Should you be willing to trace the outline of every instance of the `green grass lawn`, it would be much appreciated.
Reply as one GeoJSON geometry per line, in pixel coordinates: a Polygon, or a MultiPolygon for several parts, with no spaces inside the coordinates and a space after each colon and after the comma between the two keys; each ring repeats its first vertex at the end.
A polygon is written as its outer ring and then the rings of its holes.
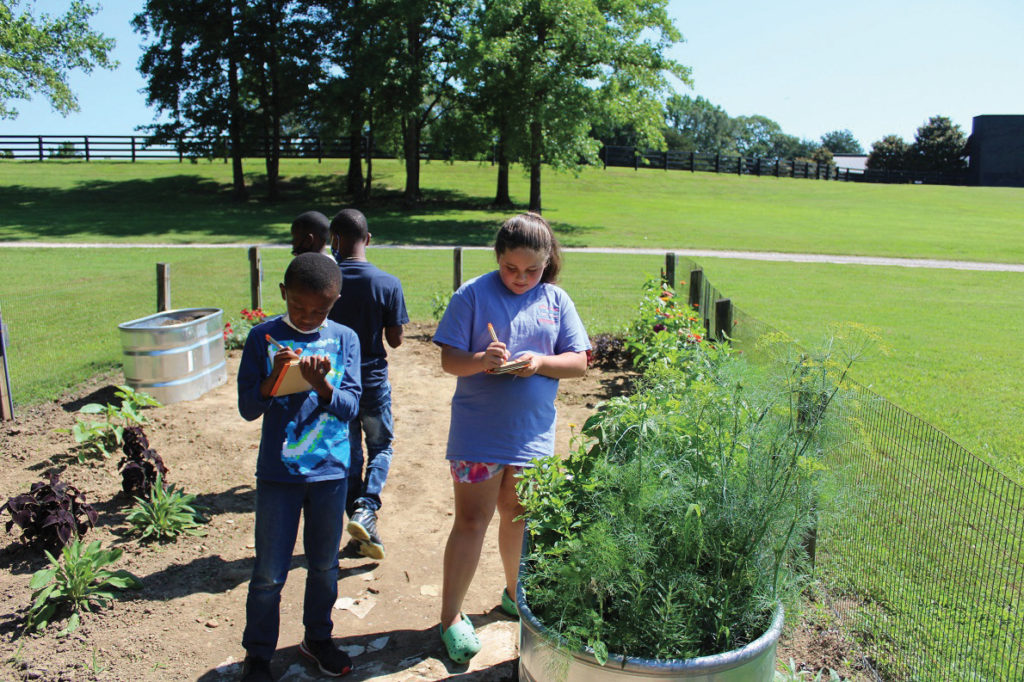
{"type": "MultiPolygon", "coordinates": [[[[587,168],[578,176],[546,170],[543,180],[545,215],[555,224],[561,240],[568,246],[600,246],[728,249],[1024,262],[1024,241],[1018,237],[1024,210],[1024,189],[865,184],[676,171],[587,168]]],[[[262,165],[256,160],[246,161],[254,198],[244,204],[229,201],[230,167],[222,163],[43,161],[0,162],[0,204],[6,208],[0,224],[0,240],[172,242],[178,243],[285,242],[290,218],[311,207],[332,215],[341,205],[347,160],[308,161],[283,159],[284,199],[275,205],[262,200],[262,165]]],[[[428,202],[413,211],[393,201],[405,183],[398,161],[376,160],[373,168],[380,197],[365,207],[378,243],[487,245],[504,214],[486,206],[494,194],[495,170],[488,163],[422,163],[422,183],[428,202]]],[[[511,174],[512,199],[525,205],[528,194],[526,177],[516,168],[511,174]]]]}
{"type": "MultiPolygon", "coordinates": [[[[953,257],[1024,262],[1024,241],[1016,237],[1024,210],[1024,190],[861,184],[631,169],[586,169],[579,177],[551,172],[545,174],[545,215],[554,221],[566,245],[763,249],[905,256],[953,257]]],[[[861,365],[856,376],[884,395],[935,424],[975,452],[1008,463],[1021,463],[1024,382],[1018,345],[1024,323],[1024,278],[1019,274],[706,259],[707,277],[746,311],[808,342],[831,320],[852,320],[881,327],[892,355],[861,365]]],[[[285,200],[275,205],[258,198],[237,205],[228,196],[229,167],[222,163],[0,162],[0,240],[244,243],[286,242],[289,219],[309,207],[331,213],[338,207],[346,161],[284,161],[285,200]]],[[[155,311],[155,262],[171,263],[173,306],[221,306],[229,319],[249,303],[247,263],[243,249],[57,250],[0,249],[0,305],[10,332],[15,399],[22,404],[44,399],[93,371],[119,362],[116,324],[155,311]],[[71,351],[69,339],[83,348],[71,351]]],[[[488,244],[503,214],[487,209],[495,174],[487,163],[422,164],[427,203],[415,211],[403,210],[395,198],[405,177],[396,161],[376,161],[375,174],[385,196],[367,206],[375,243],[488,244]]],[[[591,332],[616,330],[631,316],[643,278],[657,273],[664,259],[657,256],[566,254],[563,283],[573,296],[591,332]]],[[[451,288],[451,253],[447,250],[407,250],[374,248],[373,260],[402,277],[413,319],[429,320],[433,295],[451,288]]],[[[281,310],[276,285],[289,257],[287,249],[264,249],[266,309],[281,310]]],[[[464,278],[489,270],[493,259],[488,251],[465,251],[464,278]]],[[[259,163],[247,163],[255,197],[262,191],[259,163]]],[[[515,199],[526,196],[525,177],[513,171],[512,190],[515,199]]]]}

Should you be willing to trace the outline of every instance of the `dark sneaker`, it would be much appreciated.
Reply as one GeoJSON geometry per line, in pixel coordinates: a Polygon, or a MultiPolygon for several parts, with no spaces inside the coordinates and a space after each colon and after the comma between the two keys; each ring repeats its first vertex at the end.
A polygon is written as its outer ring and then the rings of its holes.
{"type": "Polygon", "coordinates": [[[376,526],[377,519],[375,510],[363,507],[359,507],[351,517],[347,527],[348,534],[360,542],[359,553],[364,556],[378,560],[383,560],[385,556],[384,546],[378,534],[376,526]]]}
{"type": "Polygon", "coordinates": [[[299,650],[301,654],[316,664],[322,674],[333,677],[339,677],[351,671],[352,666],[350,657],[343,651],[336,647],[331,639],[315,641],[304,638],[300,645],[299,650]]]}
{"type": "Polygon", "coordinates": [[[267,660],[250,656],[246,656],[243,664],[241,682],[276,682],[271,672],[269,660],[267,660]]]}

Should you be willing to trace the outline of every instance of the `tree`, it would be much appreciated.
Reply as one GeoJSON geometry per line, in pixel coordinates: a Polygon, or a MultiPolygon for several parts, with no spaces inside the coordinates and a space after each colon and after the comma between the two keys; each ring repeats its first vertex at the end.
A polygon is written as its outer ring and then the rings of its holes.
{"type": "Polygon", "coordinates": [[[781,132],[772,136],[769,153],[766,155],[770,158],[783,159],[810,158],[819,146],[816,142],[808,139],[802,139],[781,132]]]}
{"type": "Polygon", "coordinates": [[[965,168],[966,146],[966,136],[960,127],[944,116],[929,117],[928,122],[917,129],[915,140],[910,147],[907,156],[908,167],[914,170],[946,172],[955,172],[965,168]]]}
{"type": "Polygon", "coordinates": [[[866,167],[871,170],[883,170],[888,171],[905,169],[909,147],[901,137],[892,133],[873,143],[866,162],[866,167]]]}
{"type": "Polygon", "coordinates": [[[724,109],[699,96],[694,99],[687,95],[671,95],[666,102],[666,118],[671,129],[677,133],[676,143],[682,146],[676,148],[699,153],[717,153],[734,151],[733,125],[732,120],[724,109]]]}
{"type": "Polygon", "coordinates": [[[77,100],[68,83],[69,72],[79,69],[89,74],[94,68],[115,69],[118,63],[108,57],[116,42],[91,28],[88,22],[98,9],[80,0],[73,0],[66,14],[55,18],[45,14],[35,17],[28,11],[17,13],[20,0],[0,0],[0,119],[14,119],[18,111],[8,103],[12,100],[28,100],[36,93],[44,95],[49,101],[53,109],[64,116],[79,109],[77,100]]]}
{"type": "Polygon", "coordinates": [[[246,194],[242,160],[246,150],[242,133],[247,123],[247,113],[243,108],[240,80],[240,67],[245,51],[240,33],[244,0],[196,0],[186,3],[169,0],[147,0],[143,10],[132,19],[133,29],[151,42],[145,47],[138,69],[147,80],[147,103],[170,115],[169,123],[146,126],[159,140],[178,141],[188,138],[194,140],[192,153],[211,155],[227,132],[233,172],[233,196],[241,200],[246,194]]]}
{"type": "Polygon", "coordinates": [[[733,131],[735,148],[742,156],[765,157],[771,156],[774,138],[782,133],[781,126],[772,119],[759,115],[736,117],[733,121],[733,131]]]}
{"type": "MultiPolygon", "coordinates": [[[[614,128],[630,126],[636,131],[638,145],[663,147],[664,112],[659,98],[667,88],[667,72],[689,83],[689,70],[664,55],[668,48],[682,38],[668,17],[664,0],[627,0],[611,3],[595,0],[494,0],[485,2],[476,20],[492,27],[484,31],[492,37],[489,56],[494,79],[501,73],[515,84],[505,97],[493,97],[492,103],[510,110],[509,134],[515,146],[505,150],[530,170],[530,210],[541,211],[541,166],[545,163],[555,168],[578,169],[582,161],[596,162],[599,143],[592,134],[597,123],[614,128]]],[[[499,147],[504,148],[507,137],[499,132],[499,147]]]]}
{"type": "Polygon", "coordinates": [[[826,148],[833,154],[864,154],[863,148],[849,129],[843,130],[837,130],[828,132],[821,137],[821,146],[826,148]]]}
{"type": "Polygon", "coordinates": [[[820,146],[812,153],[811,158],[816,164],[823,166],[828,166],[832,164],[833,160],[833,154],[829,148],[825,146],[820,146]]]}

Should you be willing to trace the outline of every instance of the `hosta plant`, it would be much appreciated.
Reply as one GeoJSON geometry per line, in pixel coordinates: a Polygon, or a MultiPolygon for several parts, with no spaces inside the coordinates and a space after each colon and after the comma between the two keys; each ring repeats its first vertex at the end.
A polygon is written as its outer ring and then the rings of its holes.
{"type": "Polygon", "coordinates": [[[124,455],[118,465],[122,478],[122,489],[127,495],[149,499],[150,493],[156,482],[158,477],[166,475],[168,470],[159,454],[149,447],[148,440],[140,426],[126,428],[123,434],[123,440],[122,451],[124,455]]]}
{"type": "Polygon", "coordinates": [[[11,514],[11,519],[7,521],[6,528],[8,532],[16,525],[21,529],[21,540],[28,545],[40,549],[56,551],[63,547],[73,538],[83,536],[97,522],[97,512],[86,502],[85,497],[75,486],[60,480],[58,472],[51,472],[47,481],[33,483],[28,493],[9,498],[0,510],[0,514],[5,510],[11,514]]]}
{"type": "Polygon", "coordinates": [[[195,495],[187,494],[171,485],[164,485],[161,474],[157,474],[149,500],[136,497],[136,505],[128,512],[126,519],[132,526],[134,531],[140,534],[142,540],[173,541],[181,535],[205,535],[205,530],[202,524],[203,518],[199,509],[194,503],[195,495]]]}
{"type": "Polygon", "coordinates": [[[137,577],[125,570],[110,571],[105,567],[117,561],[123,553],[121,549],[103,550],[97,540],[85,547],[78,538],[64,547],[59,561],[50,551],[46,553],[50,563],[48,567],[36,572],[31,579],[30,587],[34,590],[26,624],[29,630],[43,630],[57,616],[62,616],[65,609],[70,611],[65,628],[59,632],[58,637],[74,631],[79,626],[82,613],[108,606],[115,597],[115,590],[140,588],[142,584],[137,577]]]}

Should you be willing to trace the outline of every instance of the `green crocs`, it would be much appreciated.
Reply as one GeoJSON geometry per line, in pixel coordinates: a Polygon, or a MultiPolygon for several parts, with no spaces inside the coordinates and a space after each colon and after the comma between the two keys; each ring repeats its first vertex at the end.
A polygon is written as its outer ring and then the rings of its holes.
{"type": "Polygon", "coordinates": [[[466,663],[481,650],[481,643],[470,620],[464,613],[461,620],[445,630],[443,625],[439,625],[442,640],[449,656],[455,663],[466,663]]]}
{"type": "Polygon", "coordinates": [[[506,614],[515,618],[519,618],[518,610],[516,603],[509,595],[506,588],[502,590],[501,601],[501,608],[506,614]]]}

